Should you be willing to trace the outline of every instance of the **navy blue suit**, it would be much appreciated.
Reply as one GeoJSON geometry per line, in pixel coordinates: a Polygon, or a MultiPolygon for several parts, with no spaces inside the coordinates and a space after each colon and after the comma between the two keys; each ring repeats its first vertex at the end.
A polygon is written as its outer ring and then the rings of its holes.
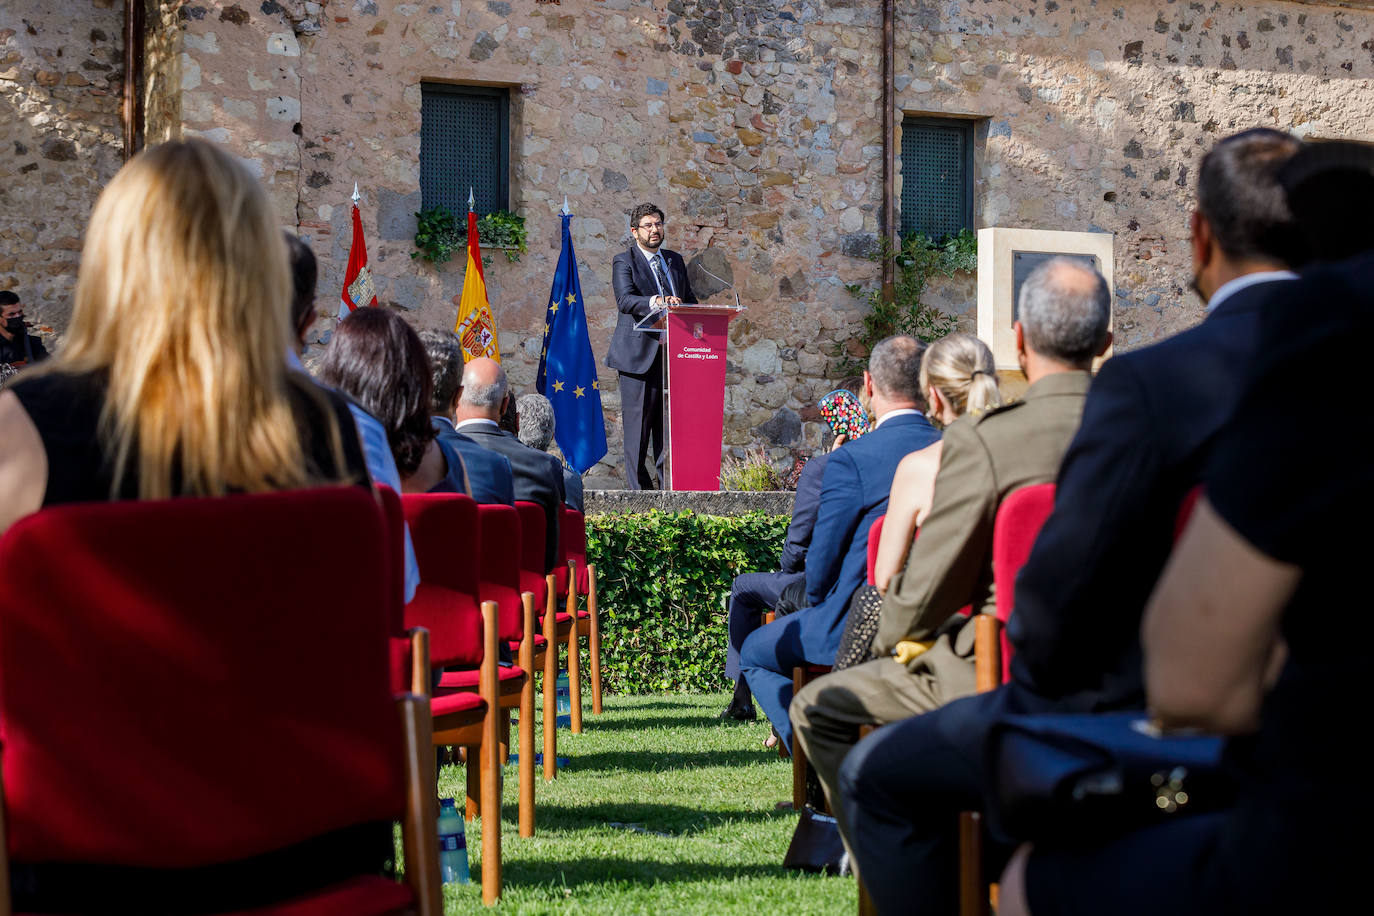
{"type": "Polygon", "coordinates": [[[784,742],[791,748],[791,728],[787,710],[792,698],[791,668],[805,664],[831,665],[843,634],[849,603],[866,578],[868,532],[875,518],[885,513],[896,467],[903,457],[938,441],[940,435],[919,412],[886,418],[876,429],[832,453],[825,469],[818,513],[804,567],[809,607],[755,631],[741,648],[741,665],[750,688],[784,742]]]}
{"type": "Polygon", "coordinates": [[[471,496],[477,503],[514,505],[513,475],[509,460],[502,455],[482,447],[479,443],[455,430],[453,424],[442,417],[431,417],[432,426],[439,432],[439,439],[453,446],[458,452],[467,470],[471,496]]]}
{"type": "Polygon", "coordinates": [[[949,913],[956,911],[958,866],[953,826],[959,810],[982,808],[984,746],[990,725],[1004,714],[1129,709],[1144,705],[1139,639],[1142,611],[1172,547],[1177,510],[1185,495],[1200,479],[1217,433],[1233,412],[1255,350],[1265,304],[1284,283],[1259,283],[1228,298],[1200,325],[1150,347],[1113,357],[1104,364],[1087,397],[1081,425],[1060,467],[1054,508],[1017,579],[1009,636],[1015,650],[1011,681],[997,690],[955,701],[939,709],[884,728],[860,742],[840,769],[840,793],[852,834],[848,840],[879,913],[910,912],[914,900],[922,912],[949,913]]]}
{"type": "MultiPolygon", "coordinates": [[[[661,293],[645,256],[632,244],[628,250],[615,255],[612,266],[612,278],[618,313],[617,323],[606,358],[606,366],[618,370],[626,480],[628,489],[651,489],[655,486],[645,463],[651,441],[659,486],[665,486],[663,428],[663,386],[660,333],[636,330],[635,324],[650,314],[652,297],[661,293]]],[[[664,290],[663,295],[677,294],[686,304],[696,302],[682,257],[676,252],[660,248],[659,253],[666,264],[671,290],[664,290]]]]}
{"type": "Polygon", "coordinates": [[[734,579],[730,598],[728,622],[729,645],[725,672],[728,679],[735,680],[740,676],[739,651],[745,639],[761,625],[763,612],[775,607],[783,590],[804,576],[803,569],[818,513],[824,470],[829,458],[828,453],[809,459],[804,467],[796,486],[793,512],[781,556],[780,571],[741,574],[734,579]]]}

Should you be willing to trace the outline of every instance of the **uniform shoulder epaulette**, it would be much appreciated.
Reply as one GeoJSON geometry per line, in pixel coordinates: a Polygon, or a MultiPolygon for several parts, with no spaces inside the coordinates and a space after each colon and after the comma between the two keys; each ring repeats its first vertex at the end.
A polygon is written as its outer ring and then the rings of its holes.
{"type": "Polygon", "coordinates": [[[1022,399],[1017,398],[1006,401],[999,405],[993,407],[975,411],[970,411],[969,415],[974,418],[975,422],[980,423],[988,418],[1011,410],[1025,403],[1022,399]]]}

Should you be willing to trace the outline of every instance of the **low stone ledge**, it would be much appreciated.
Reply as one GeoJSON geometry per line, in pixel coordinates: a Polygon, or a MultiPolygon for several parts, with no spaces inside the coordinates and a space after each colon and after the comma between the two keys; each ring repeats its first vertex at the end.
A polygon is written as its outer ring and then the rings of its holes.
{"type": "Polygon", "coordinates": [[[747,492],[741,491],[663,491],[589,490],[584,494],[586,515],[627,514],[642,513],[656,509],[666,512],[692,511],[700,515],[723,516],[738,516],[753,512],[761,512],[773,516],[791,516],[795,495],[792,491],[747,492]]]}

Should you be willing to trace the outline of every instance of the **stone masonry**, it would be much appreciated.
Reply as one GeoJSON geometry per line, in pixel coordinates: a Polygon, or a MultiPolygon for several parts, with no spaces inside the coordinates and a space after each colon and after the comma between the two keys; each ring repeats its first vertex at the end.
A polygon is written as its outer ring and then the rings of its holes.
{"type": "MultiPolygon", "coordinates": [[[[726,397],[726,444],[735,455],[761,444],[775,460],[819,446],[822,436],[814,401],[838,382],[829,363],[859,323],[859,306],[844,284],[878,282],[874,251],[881,218],[881,4],[806,0],[764,4],[735,0],[480,0],[408,3],[367,0],[212,2],[151,3],[143,78],[148,138],[203,135],[231,147],[268,187],[284,225],[308,238],[321,259],[320,308],[332,315],[347,257],[351,191],[357,182],[380,303],[401,310],[418,327],[452,327],[463,279],[462,257],[439,268],[410,259],[419,192],[420,82],[430,80],[508,87],[511,99],[511,207],[528,220],[530,251],[513,265],[496,253],[486,273],[506,367],[520,392],[533,384],[547,291],[559,251],[557,208],[568,198],[594,349],[604,355],[615,318],[609,260],[628,240],[626,212],[642,199],[656,201],[668,214],[668,245],[685,254],[705,292],[720,293],[700,267],[732,282],[749,311],[734,322],[726,397]]],[[[949,0],[939,3],[898,2],[895,86],[900,114],[969,118],[975,121],[975,225],[1111,232],[1115,236],[1117,341],[1126,350],[1193,324],[1203,311],[1188,289],[1187,224],[1198,158],[1217,138],[1252,125],[1272,125],[1314,138],[1374,139],[1374,16],[1366,10],[1287,2],[1104,2],[1100,0],[949,0]]],[[[0,12],[0,91],[11,110],[3,136],[0,283],[22,285],[60,337],[83,214],[118,162],[119,11],[106,2],[20,0],[19,7],[60,10],[40,17],[0,12]]],[[[602,373],[611,454],[588,477],[594,487],[619,481],[619,418],[615,372],[602,373]]],[[[927,297],[972,330],[974,281],[966,276],[934,283],[927,297]]],[[[327,341],[333,319],[323,318],[312,334],[317,346],[327,341]]]]}

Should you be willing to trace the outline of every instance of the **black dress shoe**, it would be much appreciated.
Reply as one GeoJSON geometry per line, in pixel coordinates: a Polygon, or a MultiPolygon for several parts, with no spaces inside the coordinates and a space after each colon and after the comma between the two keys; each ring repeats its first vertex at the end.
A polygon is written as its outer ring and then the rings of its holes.
{"type": "Polygon", "coordinates": [[[731,719],[741,721],[751,721],[756,720],[757,714],[755,709],[752,704],[745,706],[739,706],[732,703],[717,717],[720,719],[731,719]]]}

